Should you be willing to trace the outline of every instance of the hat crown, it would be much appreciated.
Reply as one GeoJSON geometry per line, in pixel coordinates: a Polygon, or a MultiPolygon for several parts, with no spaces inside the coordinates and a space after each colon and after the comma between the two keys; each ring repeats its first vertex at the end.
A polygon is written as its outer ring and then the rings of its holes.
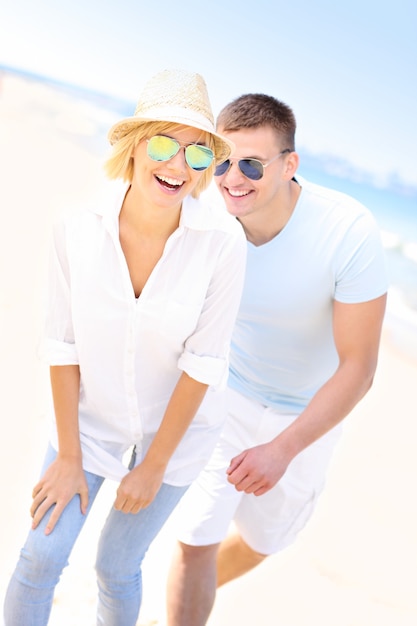
{"type": "Polygon", "coordinates": [[[205,81],[200,74],[195,73],[184,70],[163,70],[148,81],[142,91],[138,101],[134,115],[116,122],[109,131],[108,137],[112,146],[132,130],[146,123],[159,121],[196,128],[211,135],[213,139],[216,162],[221,162],[229,157],[234,146],[230,140],[216,132],[212,110],[205,81]]]}
{"type": "Polygon", "coordinates": [[[153,77],[147,82],[141,94],[135,110],[135,116],[144,117],[151,117],[153,111],[165,109],[167,107],[173,110],[178,109],[185,109],[205,118],[209,124],[209,126],[214,128],[214,117],[211,108],[206,84],[201,75],[183,70],[164,70],[153,77]]]}

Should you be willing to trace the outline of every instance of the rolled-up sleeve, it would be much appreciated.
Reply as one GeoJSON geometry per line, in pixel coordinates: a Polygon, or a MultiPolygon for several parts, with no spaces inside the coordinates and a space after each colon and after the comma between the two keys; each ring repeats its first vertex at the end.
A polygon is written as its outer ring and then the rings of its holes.
{"type": "Polygon", "coordinates": [[[228,376],[229,354],[231,337],[241,299],[246,262],[246,240],[240,225],[236,224],[236,229],[233,235],[228,234],[223,243],[222,249],[218,251],[217,260],[197,326],[193,334],[186,341],[184,350],[177,365],[189,375],[199,381],[219,389],[225,388],[228,376]]]}
{"type": "Polygon", "coordinates": [[[78,358],[73,331],[71,309],[70,274],[67,253],[65,222],[59,222],[54,227],[49,263],[48,287],[47,296],[44,333],[40,350],[41,358],[50,365],[69,365],[78,364],[78,358]]]}
{"type": "Polygon", "coordinates": [[[201,356],[193,354],[186,350],[180,358],[177,366],[191,377],[198,381],[216,388],[222,388],[226,385],[228,374],[228,358],[213,357],[207,356],[201,356]]]}
{"type": "Polygon", "coordinates": [[[42,341],[42,358],[50,365],[74,365],[78,364],[78,358],[75,344],[71,344],[61,341],[59,341],[46,337],[42,341]]]}

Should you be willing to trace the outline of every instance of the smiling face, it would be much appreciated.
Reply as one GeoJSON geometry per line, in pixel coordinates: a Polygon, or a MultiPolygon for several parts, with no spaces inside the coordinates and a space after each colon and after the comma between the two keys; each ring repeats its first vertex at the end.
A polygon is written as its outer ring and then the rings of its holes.
{"type": "Polygon", "coordinates": [[[132,156],[134,165],[132,183],[132,191],[138,193],[149,203],[163,207],[179,207],[186,196],[194,192],[205,172],[192,169],[186,162],[184,146],[195,143],[208,146],[206,133],[192,127],[173,125],[164,135],[176,140],[182,145],[179,151],[171,159],[164,161],[155,161],[148,156],[146,139],[141,140],[134,150],[132,156]]]}
{"type": "Polygon", "coordinates": [[[279,153],[289,147],[281,142],[275,130],[268,125],[255,128],[246,128],[236,131],[224,131],[221,127],[218,131],[235,143],[235,147],[231,166],[223,175],[215,177],[216,183],[225,201],[229,212],[240,219],[257,214],[261,220],[279,206],[279,200],[288,184],[294,174],[298,162],[295,152],[283,154],[276,158],[279,153]],[[237,161],[246,158],[255,158],[264,164],[271,162],[264,170],[262,179],[252,180],[246,177],[239,169],[237,161]]]}

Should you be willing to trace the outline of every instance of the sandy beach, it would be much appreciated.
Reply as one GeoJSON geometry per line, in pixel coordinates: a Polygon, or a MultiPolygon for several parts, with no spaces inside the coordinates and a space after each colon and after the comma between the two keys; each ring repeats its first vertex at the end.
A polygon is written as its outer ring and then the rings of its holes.
{"type": "MultiPolygon", "coordinates": [[[[209,626],[378,626],[416,626],[417,620],[417,510],[415,480],[417,473],[415,442],[417,438],[416,407],[417,361],[407,349],[408,341],[400,329],[386,323],[378,370],[372,390],[345,421],[345,431],[330,468],[327,485],[312,520],[288,550],[265,561],[257,570],[220,589],[209,626]]],[[[0,170],[3,176],[0,191],[0,371],[3,427],[0,458],[3,499],[0,542],[0,601],[30,523],[29,511],[31,495],[47,441],[48,421],[46,413],[48,378],[45,366],[37,358],[37,345],[41,329],[43,288],[51,225],[56,216],[92,190],[100,172],[100,163],[74,141],[70,134],[49,117],[27,118],[14,100],[0,99],[0,170]]],[[[50,626],[94,626],[95,608],[94,557],[99,528],[113,499],[115,484],[109,483],[103,490],[74,551],[71,563],[58,587],[50,626]]],[[[166,575],[175,533],[172,519],[149,551],[144,568],[144,600],[140,621],[163,619],[166,575]]]]}

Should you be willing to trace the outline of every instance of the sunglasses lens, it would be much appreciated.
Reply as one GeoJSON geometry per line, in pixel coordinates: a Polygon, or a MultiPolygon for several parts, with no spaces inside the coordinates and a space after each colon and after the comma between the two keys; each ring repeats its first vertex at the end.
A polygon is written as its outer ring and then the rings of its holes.
{"type": "Polygon", "coordinates": [[[230,162],[228,159],[217,166],[214,173],[215,176],[220,176],[224,174],[228,169],[230,166],[230,162]]]}
{"type": "Polygon", "coordinates": [[[157,135],[149,139],[147,143],[147,153],[150,158],[155,161],[166,161],[172,158],[176,155],[180,148],[179,143],[173,139],[169,137],[157,135]]]}
{"type": "Polygon", "coordinates": [[[248,178],[252,180],[260,180],[263,176],[263,166],[261,162],[257,160],[253,159],[242,159],[238,161],[239,168],[244,175],[248,178]]]}
{"type": "MultiPolygon", "coordinates": [[[[238,162],[239,169],[246,177],[252,180],[260,180],[263,176],[263,166],[261,162],[255,159],[240,159],[238,162]]],[[[216,176],[220,176],[226,173],[230,166],[230,160],[228,159],[222,163],[217,166],[214,175],[216,176]]]]}
{"type": "Polygon", "coordinates": [[[193,144],[188,146],[185,150],[185,156],[187,164],[193,169],[197,171],[202,171],[207,169],[211,164],[214,158],[214,153],[209,147],[193,144]]]}
{"type": "MultiPolygon", "coordinates": [[[[167,161],[174,157],[178,152],[181,146],[177,141],[169,137],[161,135],[157,135],[147,140],[147,153],[150,158],[155,161],[167,161]]],[[[193,169],[197,171],[202,171],[208,168],[211,164],[214,158],[214,153],[209,147],[193,144],[186,147],[185,152],[185,157],[188,165],[193,169]]]]}

